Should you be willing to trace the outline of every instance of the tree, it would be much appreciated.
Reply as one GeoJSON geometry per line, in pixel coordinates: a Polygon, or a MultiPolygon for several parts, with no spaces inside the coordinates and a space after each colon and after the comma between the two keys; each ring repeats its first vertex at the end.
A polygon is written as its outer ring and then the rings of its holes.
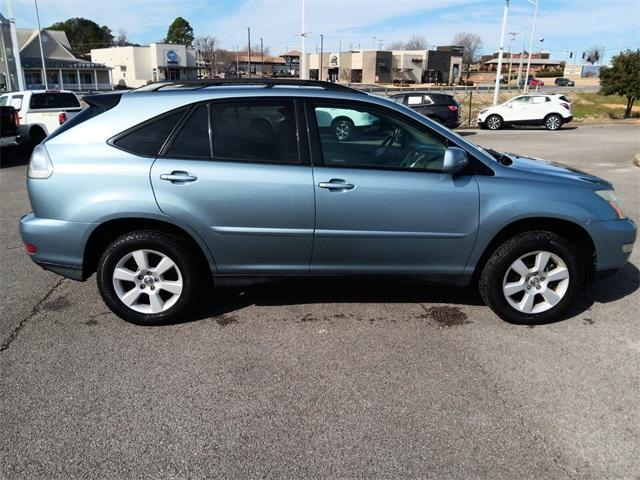
{"type": "Polygon", "coordinates": [[[164,40],[164,43],[177,44],[179,45],[192,46],[194,39],[193,29],[187,20],[181,17],[177,17],[171,24],[168,29],[167,34],[164,40]]]}
{"type": "Polygon", "coordinates": [[[130,44],[128,40],[127,33],[125,29],[120,29],[118,30],[118,34],[116,37],[114,41],[114,45],[117,46],[126,46],[130,44]]]}
{"type": "Polygon", "coordinates": [[[628,50],[613,57],[611,63],[611,67],[604,66],[600,68],[600,82],[601,88],[600,92],[605,95],[624,95],[627,99],[627,104],[624,118],[630,118],[634,102],[640,95],[640,48],[634,51],[628,50]]]}
{"type": "Polygon", "coordinates": [[[604,50],[604,47],[597,45],[595,45],[586,50],[583,54],[583,60],[590,64],[594,65],[595,63],[599,63],[602,59],[603,54],[604,50]]]}
{"type": "Polygon", "coordinates": [[[428,43],[425,37],[413,34],[405,45],[405,50],[424,50],[428,48],[428,43]]]}
{"type": "Polygon", "coordinates": [[[52,24],[48,29],[53,30],[61,30],[65,32],[71,46],[72,52],[76,56],[81,57],[89,53],[92,48],[105,48],[111,46],[113,41],[113,36],[110,29],[106,26],[100,26],[96,23],[90,20],[83,18],[70,18],[70,19],[52,24]]]}
{"type": "Polygon", "coordinates": [[[208,35],[206,36],[195,38],[195,47],[197,52],[198,60],[204,63],[209,69],[211,75],[217,73],[217,63],[216,54],[218,41],[215,37],[208,35]]]}
{"type": "Polygon", "coordinates": [[[466,68],[467,80],[470,74],[470,66],[480,60],[480,53],[483,46],[481,37],[478,35],[470,32],[462,31],[456,34],[452,42],[454,45],[463,47],[463,56],[462,58],[463,68],[466,68]]]}
{"type": "Polygon", "coordinates": [[[400,41],[393,41],[386,46],[387,50],[404,50],[405,45],[404,42],[400,41]]]}

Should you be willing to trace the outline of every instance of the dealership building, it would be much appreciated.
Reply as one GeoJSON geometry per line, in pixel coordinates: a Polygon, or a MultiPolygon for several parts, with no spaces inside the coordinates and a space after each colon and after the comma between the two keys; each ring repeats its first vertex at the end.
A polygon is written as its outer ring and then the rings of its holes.
{"type": "Polygon", "coordinates": [[[112,68],[112,75],[114,86],[124,88],[135,88],[146,85],[150,82],[166,80],[181,80],[198,78],[198,73],[203,67],[199,66],[196,57],[196,51],[183,45],[159,43],[152,43],[147,46],[129,46],[92,49],[90,53],[92,61],[107,65],[112,68]]]}
{"type": "Polygon", "coordinates": [[[312,79],[319,79],[339,82],[358,83],[391,83],[397,81],[416,83],[454,83],[459,80],[462,69],[462,47],[456,46],[442,46],[432,50],[356,50],[336,53],[308,54],[308,77],[312,79]]]}

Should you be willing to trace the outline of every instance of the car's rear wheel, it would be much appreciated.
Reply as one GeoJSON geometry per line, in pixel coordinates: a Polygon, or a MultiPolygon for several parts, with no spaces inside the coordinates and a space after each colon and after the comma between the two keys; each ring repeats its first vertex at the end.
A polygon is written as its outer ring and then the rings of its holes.
{"type": "Polygon", "coordinates": [[[502,128],[503,124],[503,119],[498,115],[493,114],[495,115],[491,115],[486,119],[485,124],[488,129],[493,130],[498,130],[502,128]]]}
{"type": "Polygon", "coordinates": [[[155,325],[179,321],[194,303],[200,271],[196,260],[185,241],[180,237],[161,232],[149,230],[142,230],[129,233],[118,238],[108,246],[101,258],[98,267],[98,287],[103,299],[107,305],[116,315],[130,322],[145,325],[155,325]]]}
{"type": "Polygon", "coordinates": [[[548,115],[545,119],[545,128],[552,131],[557,130],[561,128],[563,123],[563,120],[561,116],[557,114],[550,114],[552,115],[548,115]]]}
{"type": "Polygon", "coordinates": [[[351,138],[355,135],[355,127],[354,123],[350,119],[344,118],[338,118],[333,122],[332,126],[333,132],[335,136],[338,141],[345,141],[351,138]]]}
{"type": "Polygon", "coordinates": [[[581,290],[584,279],[584,265],[577,250],[563,238],[551,232],[543,231],[532,231],[518,235],[507,241],[494,252],[487,262],[480,276],[479,288],[481,296],[486,304],[503,319],[517,324],[536,324],[549,322],[558,319],[572,303],[577,293],[581,290]]]}

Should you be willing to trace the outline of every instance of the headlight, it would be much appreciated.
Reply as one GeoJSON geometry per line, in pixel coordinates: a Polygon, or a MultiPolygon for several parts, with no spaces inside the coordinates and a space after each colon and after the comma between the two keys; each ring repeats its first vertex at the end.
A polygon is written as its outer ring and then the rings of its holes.
{"type": "Polygon", "coordinates": [[[29,178],[36,179],[45,179],[50,177],[53,172],[53,165],[50,159],[44,144],[40,144],[35,147],[31,156],[27,174],[29,178]]]}
{"type": "Polygon", "coordinates": [[[608,203],[612,207],[619,219],[623,219],[627,217],[626,216],[623,211],[622,203],[618,196],[617,196],[613,190],[598,190],[594,192],[596,194],[608,203]]]}

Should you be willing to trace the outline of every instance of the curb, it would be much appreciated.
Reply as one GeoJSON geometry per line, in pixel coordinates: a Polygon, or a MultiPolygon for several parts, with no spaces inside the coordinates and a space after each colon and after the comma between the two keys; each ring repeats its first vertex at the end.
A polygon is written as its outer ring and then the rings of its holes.
{"type": "Polygon", "coordinates": [[[636,153],[634,157],[633,164],[638,167],[640,167],[640,153],[636,153]]]}

